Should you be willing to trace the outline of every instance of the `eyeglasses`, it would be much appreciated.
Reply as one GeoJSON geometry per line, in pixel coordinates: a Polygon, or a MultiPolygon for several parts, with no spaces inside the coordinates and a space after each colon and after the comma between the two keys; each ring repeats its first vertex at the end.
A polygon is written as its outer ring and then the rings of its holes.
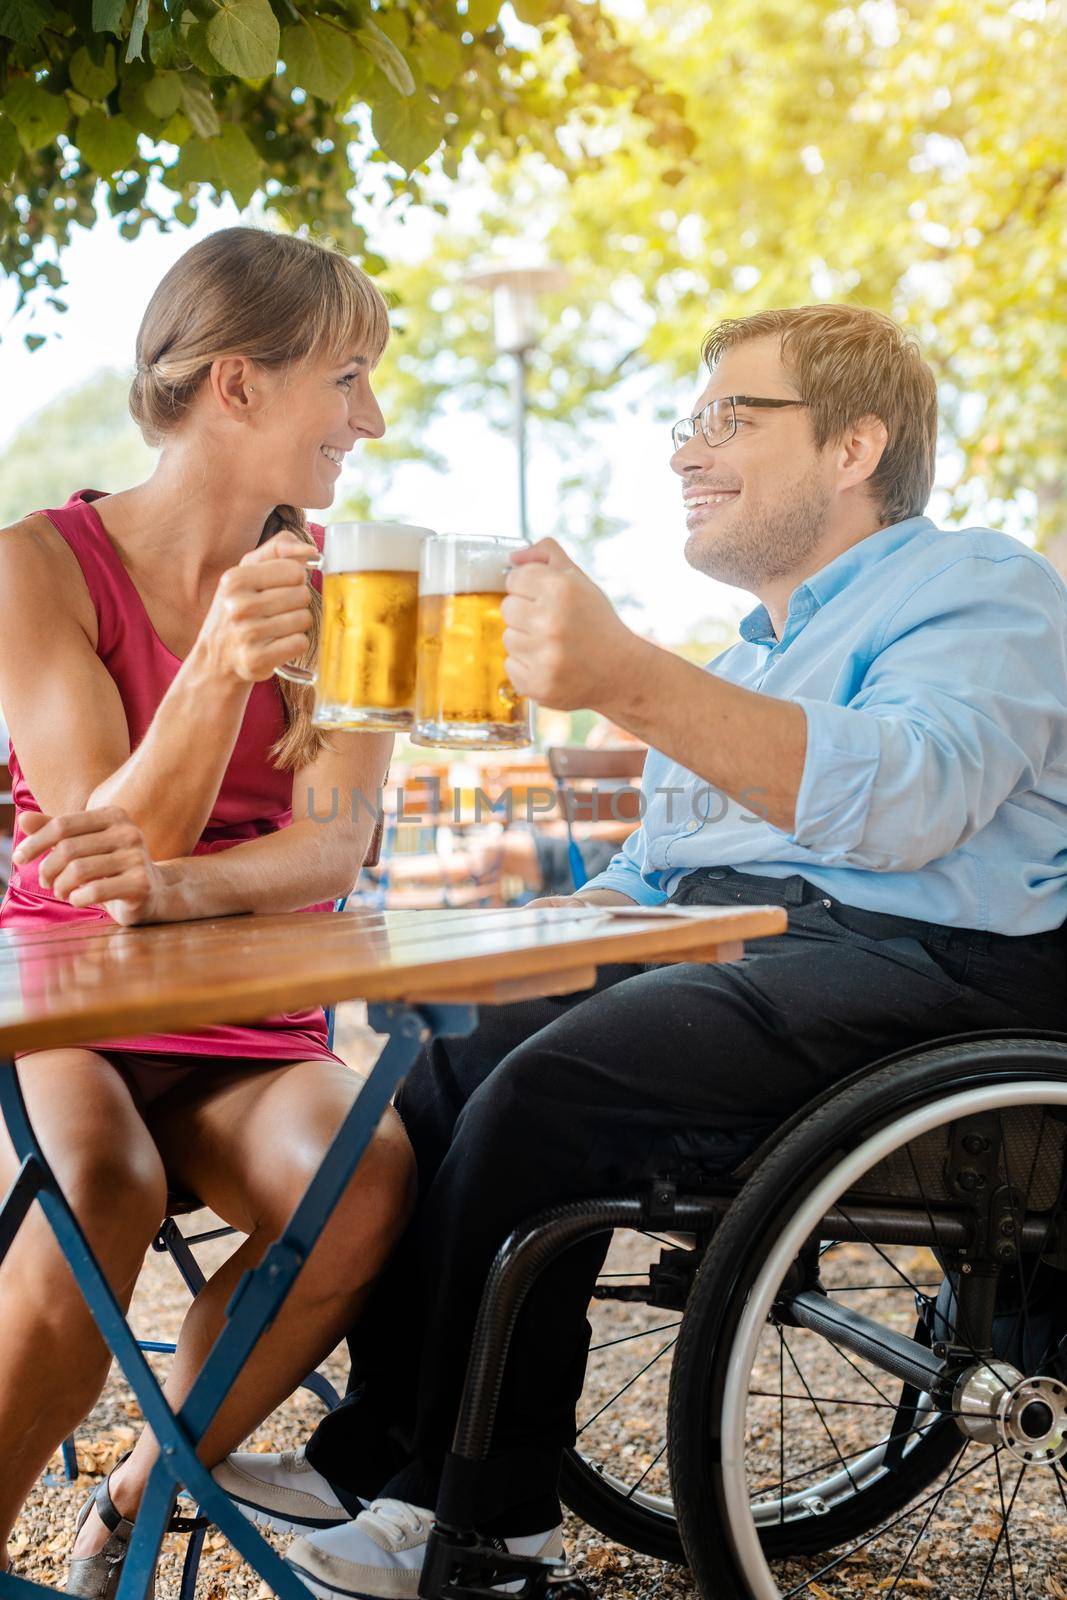
{"type": "Polygon", "coordinates": [[[736,406],[771,408],[803,406],[807,403],[797,400],[766,398],[737,395],[709,401],[696,416],[681,419],[673,425],[671,434],[674,451],[679,450],[700,432],[708,445],[714,447],[727,442],[737,431],[738,421],[736,413],[736,406]]]}

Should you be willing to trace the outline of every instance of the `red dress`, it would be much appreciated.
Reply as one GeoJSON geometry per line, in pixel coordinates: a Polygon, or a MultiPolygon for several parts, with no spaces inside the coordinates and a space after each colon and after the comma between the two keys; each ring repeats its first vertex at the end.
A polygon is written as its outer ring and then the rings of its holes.
{"type": "MultiPolygon", "coordinates": [[[[43,511],[76,555],[97,613],[99,629],[97,653],[118,686],[127,718],[131,750],[139,744],[181,663],[156,634],[139,594],[92,503],[101,492],[86,490],[75,493],[64,507],[43,511]]],[[[274,678],[253,685],[238,737],[208,822],[193,854],[214,852],[290,825],[293,772],[277,770],[267,754],[284,729],[283,704],[274,678]]],[[[272,1017],[258,1024],[211,1025],[195,1033],[163,1034],[95,1043],[87,1048],[186,1056],[234,1057],[280,1061],[319,1058],[341,1060],[327,1048],[326,1018],[322,1007],[272,1017]]],[[[38,881],[38,860],[20,867],[13,862],[9,884],[0,907],[0,929],[45,928],[78,921],[111,921],[103,909],[75,907],[57,898],[38,881]]],[[[22,839],[21,815],[28,811],[40,812],[11,747],[9,761],[16,814],[12,848],[22,839]]],[[[321,549],[323,531],[313,526],[314,536],[321,549]]],[[[303,909],[330,910],[331,901],[303,909]]]]}

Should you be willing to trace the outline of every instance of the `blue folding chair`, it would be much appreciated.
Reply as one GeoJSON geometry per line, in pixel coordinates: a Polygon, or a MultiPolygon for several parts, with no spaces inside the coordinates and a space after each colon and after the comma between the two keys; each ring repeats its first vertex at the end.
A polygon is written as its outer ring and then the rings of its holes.
{"type": "Polygon", "coordinates": [[[595,748],[567,745],[547,747],[546,757],[555,782],[568,840],[568,856],[574,890],[578,890],[587,882],[588,876],[574,829],[575,819],[587,822],[632,821],[636,824],[640,816],[640,780],[647,752],[643,745],[595,748]]]}
{"type": "MultiPolygon", "coordinates": [[[[200,1201],[190,1197],[169,1196],[168,1211],[153,1243],[153,1251],[170,1256],[192,1297],[196,1296],[205,1285],[206,1278],[195,1256],[193,1247],[220,1238],[236,1234],[237,1230],[228,1225],[191,1235],[183,1235],[174,1218],[200,1209],[200,1201]]],[[[181,1600],[194,1600],[199,1564],[209,1521],[197,1515],[183,1520],[185,1528],[190,1534],[179,1592],[181,1600]]],[[[314,1394],[329,1411],[339,1404],[341,1397],[330,1382],[318,1371],[311,1371],[299,1386],[314,1394]]],[[[61,1445],[63,1476],[67,1482],[74,1482],[80,1474],[75,1439],[70,1435],[61,1445]]],[[[377,864],[382,846],[383,818],[379,816],[364,863],[368,867],[377,864]]],[[[173,1354],[176,1348],[174,1341],[143,1339],[137,1342],[145,1353],[173,1354]]],[[[331,1006],[326,1008],[328,1048],[333,1049],[337,1007],[331,1006]]],[[[343,912],[351,895],[351,891],[334,901],[333,912],[343,912]]]]}

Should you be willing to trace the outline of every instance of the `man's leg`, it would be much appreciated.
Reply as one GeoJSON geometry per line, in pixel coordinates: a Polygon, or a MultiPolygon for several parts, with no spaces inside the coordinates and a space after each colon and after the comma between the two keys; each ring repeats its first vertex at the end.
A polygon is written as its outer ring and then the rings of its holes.
{"type": "MultiPolygon", "coordinates": [[[[302,1452],[278,1455],[238,1454],[216,1471],[217,1480],[248,1512],[282,1531],[321,1526],[353,1516],[411,1456],[424,1325],[417,1231],[409,1229],[382,1275],[365,1312],[349,1339],[352,1366],[347,1397],[336,1410],[326,1416],[302,1452]]],[[[642,969],[617,965],[602,968],[594,990],[483,1009],[477,1030],[469,1036],[434,1041],[420,1056],[399,1092],[397,1105],[416,1156],[420,1197],[425,1196],[448,1149],[458,1115],[480,1084],[516,1045],[604,989],[642,969]]]]}
{"type": "MultiPolygon", "coordinates": [[[[820,904],[799,907],[777,952],[718,967],[678,966],[651,970],[587,1000],[511,1052],[474,1093],[457,1121],[451,1144],[420,1211],[424,1336],[415,1460],[386,1486],[384,1494],[429,1506],[455,1421],[477,1306],[493,1254],[510,1229],[547,1205],[630,1187],[663,1170],[691,1165],[699,1152],[706,1167],[728,1170],[771,1129],[832,1082],[896,1049],[972,1028],[1018,1026],[1024,1019],[1007,1003],[962,985],[911,940],[880,942],[836,926],[820,904]]],[[[470,1522],[486,1532],[509,1536],[549,1529],[560,1516],[555,1484],[560,1449],[574,1438],[574,1410],[587,1352],[586,1310],[602,1253],[595,1243],[566,1251],[540,1278],[520,1316],[500,1403],[492,1457],[483,1474],[471,1476],[470,1522]]]]}

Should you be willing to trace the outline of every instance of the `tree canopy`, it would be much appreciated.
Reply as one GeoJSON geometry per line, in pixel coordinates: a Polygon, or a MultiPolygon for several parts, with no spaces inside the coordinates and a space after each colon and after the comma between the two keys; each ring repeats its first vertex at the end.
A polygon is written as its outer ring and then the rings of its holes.
{"type": "Polygon", "coordinates": [[[103,182],[108,208],[131,239],[150,220],[164,227],[193,221],[204,191],[231,196],[242,207],[258,194],[287,224],[320,230],[375,269],[367,241],[368,199],[375,207],[435,203],[424,189],[427,164],[434,156],[446,177],[457,177],[464,156],[476,161],[534,151],[554,168],[574,177],[594,159],[588,144],[600,117],[626,107],[642,118],[648,135],[683,158],[693,139],[675,104],[664,104],[599,0],[509,0],[503,20],[496,0],[147,0],[0,0],[0,268],[18,278],[20,303],[37,288],[50,292],[61,307],[62,251],[74,224],[93,225],[96,186],[103,182]]]}
{"type": "Polygon", "coordinates": [[[996,517],[998,499],[1024,506],[1042,538],[1067,536],[1067,318],[1067,23],[1063,0],[736,0],[716,7],[672,0],[464,0],[335,0],[331,5],[262,0],[66,0],[0,0],[0,176],[15,171],[0,199],[0,262],[24,289],[62,283],[57,251],[75,220],[89,223],[98,180],[128,233],[165,214],[153,176],[177,193],[177,221],[189,221],[205,191],[258,197],[288,225],[322,228],[358,255],[376,209],[421,206],[439,219],[416,253],[368,263],[397,300],[397,335],[381,374],[391,430],[382,459],[431,450],[434,409],[472,400],[507,425],[507,366],[495,363],[487,296],[463,285],[473,255],[519,253],[534,239],[571,270],[569,289],[545,302],[544,337],[530,364],[532,409],[574,455],[572,485],[593,517],[605,463],[580,445],[581,422],[636,402],[661,422],[696,392],[701,338],[719,317],[824,299],[872,304],[913,328],[939,377],[946,440],[955,448],[955,510],[996,517]]]}
{"type": "Polygon", "coordinates": [[[1032,524],[1044,539],[1067,533],[1067,168],[1067,29],[1064,8],[1054,0],[770,0],[710,8],[678,0],[650,0],[646,17],[627,34],[638,62],[683,109],[697,143],[682,162],[620,110],[608,129],[597,160],[565,186],[535,157],[495,175],[496,194],[466,241],[447,228],[429,258],[390,269],[407,335],[389,361],[405,370],[409,405],[447,372],[451,386],[480,383],[492,356],[485,302],[461,283],[469,251],[535,231],[571,270],[570,289],[547,304],[544,339],[533,363],[533,406],[549,423],[612,415],[629,393],[661,421],[698,392],[701,340],[716,320],[771,307],[831,300],[870,305],[894,315],[915,332],[939,379],[944,437],[955,457],[955,511],[993,516],[1022,489],[1032,524]]]}

